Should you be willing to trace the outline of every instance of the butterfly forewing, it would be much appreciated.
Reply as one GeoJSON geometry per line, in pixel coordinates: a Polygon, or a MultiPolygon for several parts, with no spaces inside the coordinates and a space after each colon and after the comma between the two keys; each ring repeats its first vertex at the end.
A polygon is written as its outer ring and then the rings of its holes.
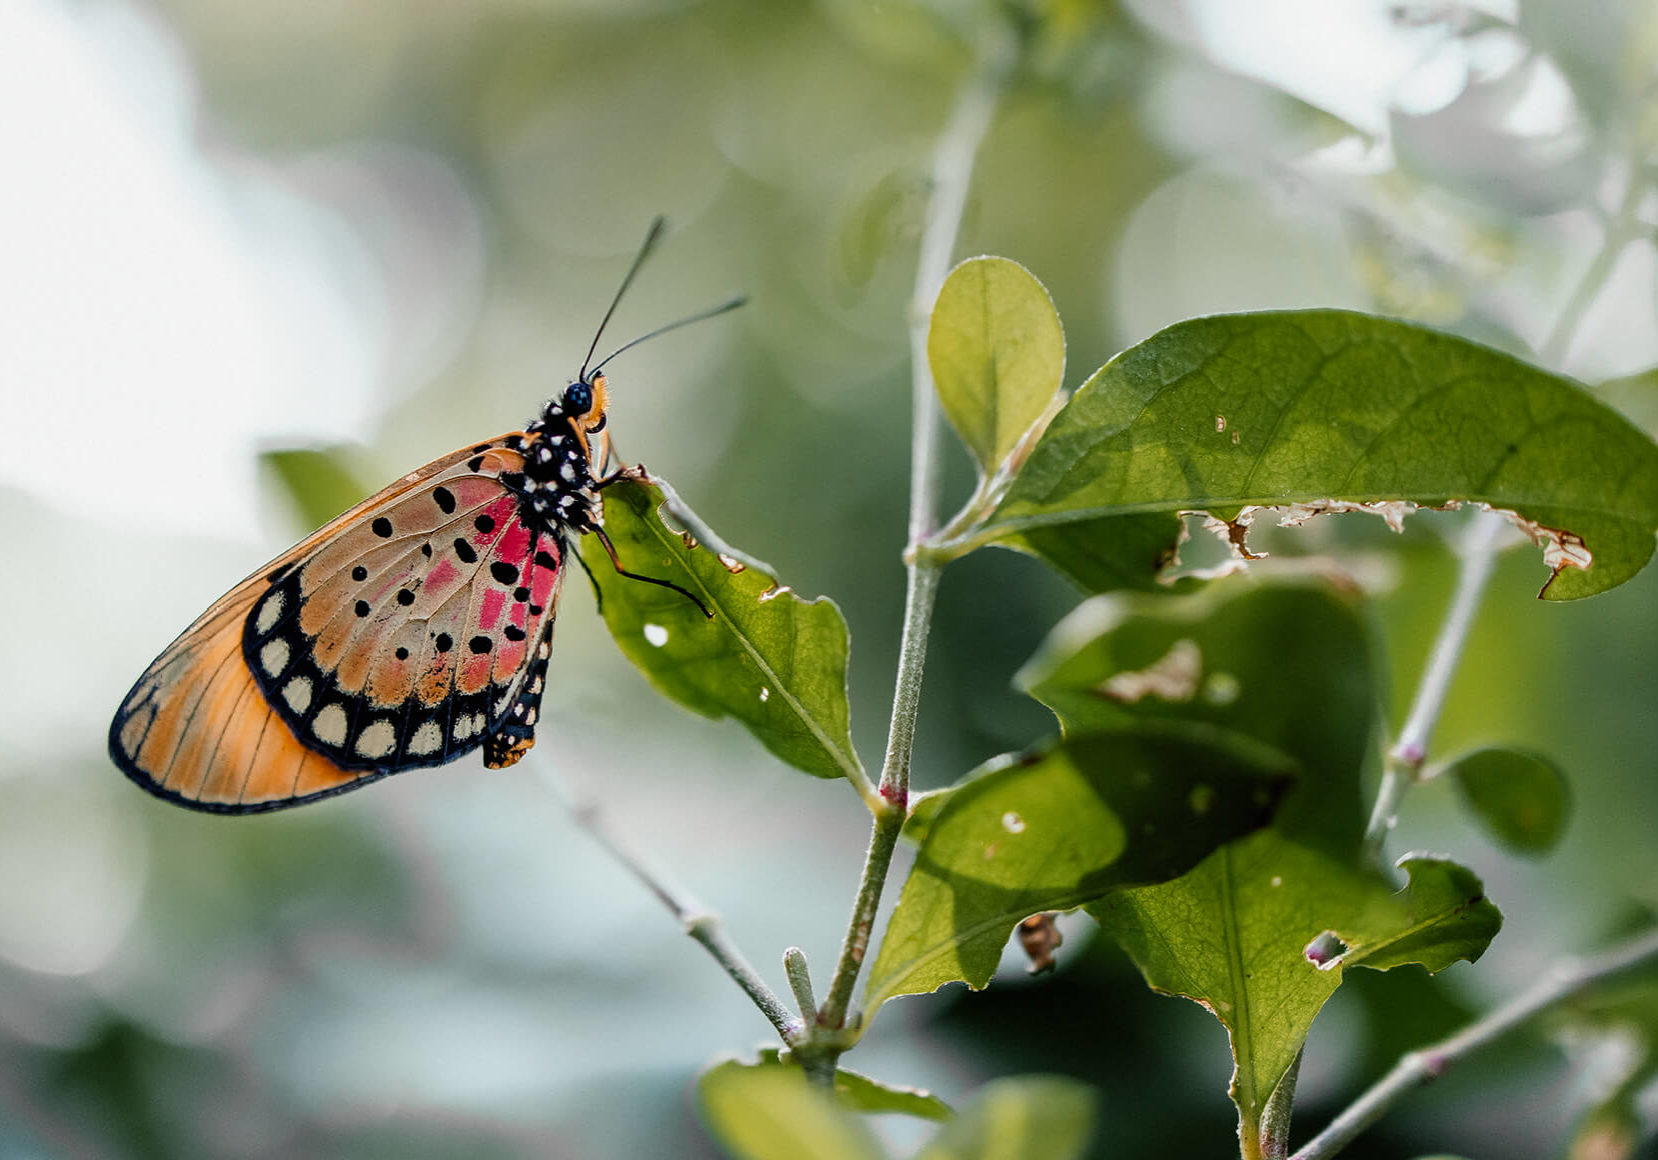
{"type": "Polygon", "coordinates": [[[516,434],[438,459],[335,520],[223,597],[155,661],[127,697],[110,730],[110,752],[132,779],[165,798],[220,812],[253,812],[309,801],[408,767],[444,763],[490,739],[489,764],[508,764],[528,748],[542,685],[564,551],[561,537],[525,524],[517,497],[501,480],[523,470],[516,434]]]}

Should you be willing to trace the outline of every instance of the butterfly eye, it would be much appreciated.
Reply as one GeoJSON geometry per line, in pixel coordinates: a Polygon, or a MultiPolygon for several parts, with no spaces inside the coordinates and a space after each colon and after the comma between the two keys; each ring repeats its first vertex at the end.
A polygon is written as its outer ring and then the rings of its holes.
{"type": "Polygon", "coordinates": [[[578,416],[583,415],[591,408],[593,400],[592,388],[585,382],[579,381],[570,385],[565,391],[563,403],[567,413],[578,416]]]}

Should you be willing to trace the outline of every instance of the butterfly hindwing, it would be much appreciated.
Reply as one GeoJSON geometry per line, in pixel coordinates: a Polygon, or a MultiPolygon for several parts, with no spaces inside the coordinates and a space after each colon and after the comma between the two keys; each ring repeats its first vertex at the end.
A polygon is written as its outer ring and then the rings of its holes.
{"type": "Polygon", "coordinates": [[[129,694],[110,729],[110,754],[129,776],[150,791],[183,804],[219,812],[257,812],[313,800],[415,766],[440,764],[485,743],[488,764],[511,764],[531,743],[565,548],[562,535],[535,530],[524,521],[517,496],[502,482],[523,469],[511,435],[431,463],[335,520],[224,596],[153,663],[129,694]]]}

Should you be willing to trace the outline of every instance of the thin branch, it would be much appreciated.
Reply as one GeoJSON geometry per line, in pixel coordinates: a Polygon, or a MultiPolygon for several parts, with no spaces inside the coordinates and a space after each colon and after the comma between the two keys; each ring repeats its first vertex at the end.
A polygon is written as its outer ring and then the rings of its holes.
{"type": "Polygon", "coordinates": [[[844,1029],[854,989],[866,954],[884,885],[907,810],[909,773],[927,642],[940,565],[912,550],[936,528],[940,419],[926,348],[932,306],[949,269],[970,187],[976,154],[988,129],[1016,48],[1007,29],[997,29],[999,36],[987,42],[978,68],[961,92],[934,151],[929,208],[921,244],[910,321],[913,417],[911,493],[905,615],[889,734],[878,793],[884,806],[875,811],[870,844],[846,938],[816,1025],[831,1030],[844,1029]]]}
{"type": "Polygon", "coordinates": [[[1456,587],[1447,613],[1434,642],[1405,723],[1386,758],[1381,786],[1365,834],[1365,848],[1372,856],[1379,853],[1396,820],[1404,796],[1419,777],[1428,752],[1428,746],[1492,570],[1505,518],[1492,512],[1480,511],[1470,523],[1463,541],[1456,587]]]}
{"type": "Polygon", "coordinates": [[[729,938],[718,915],[701,905],[687,893],[671,884],[609,827],[596,803],[574,799],[551,770],[548,762],[539,764],[544,779],[564,801],[575,821],[660,901],[675,916],[689,936],[704,947],[726,973],[738,984],[775,1028],[785,1045],[792,1046],[799,1041],[804,1030],[803,1022],[788,1009],[729,938]]]}
{"type": "Polygon", "coordinates": [[[1561,961],[1548,970],[1529,989],[1449,1038],[1403,1056],[1387,1074],[1345,1110],[1326,1129],[1293,1154],[1292,1160],[1323,1160],[1336,1154],[1408,1093],[1440,1076],[1448,1067],[1541,1014],[1588,989],[1641,966],[1658,963],[1658,929],[1654,929],[1622,945],[1598,955],[1561,961]]]}
{"type": "MultiPolygon", "coordinates": [[[[1502,518],[1488,512],[1475,517],[1464,543],[1457,589],[1432,650],[1406,722],[1387,757],[1378,794],[1364,837],[1365,850],[1372,855],[1379,854],[1410,787],[1418,781],[1428,753],[1428,745],[1494,561],[1502,518]]],[[[1578,280],[1539,351],[1539,361],[1549,368],[1560,368],[1585,314],[1605,287],[1605,283],[1625,247],[1640,233],[1636,213],[1652,175],[1632,164],[1620,205],[1606,225],[1601,245],[1578,280]]]]}

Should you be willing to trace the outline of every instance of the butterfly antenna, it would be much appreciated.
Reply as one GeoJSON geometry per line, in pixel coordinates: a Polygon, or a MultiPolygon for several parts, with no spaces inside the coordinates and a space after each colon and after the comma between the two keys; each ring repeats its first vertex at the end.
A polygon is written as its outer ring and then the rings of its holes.
{"type": "Polygon", "coordinates": [[[643,242],[596,331],[578,377],[584,382],[587,378],[589,364],[605,329],[632,281],[646,259],[655,247],[665,229],[667,219],[659,215],[652,222],[643,242]]]}
{"type": "Polygon", "coordinates": [[[616,356],[648,340],[677,329],[724,314],[745,305],[748,299],[746,295],[736,295],[718,305],[658,328],[625,344],[608,355],[592,369],[595,373],[616,356]]]}
{"type": "Polygon", "coordinates": [[[592,530],[604,547],[617,573],[623,577],[670,589],[679,593],[696,604],[708,620],[714,619],[714,615],[702,600],[686,589],[668,580],[646,576],[629,571],[622,567],[615,548],[602,527],[594,527],[592,530]]]}

